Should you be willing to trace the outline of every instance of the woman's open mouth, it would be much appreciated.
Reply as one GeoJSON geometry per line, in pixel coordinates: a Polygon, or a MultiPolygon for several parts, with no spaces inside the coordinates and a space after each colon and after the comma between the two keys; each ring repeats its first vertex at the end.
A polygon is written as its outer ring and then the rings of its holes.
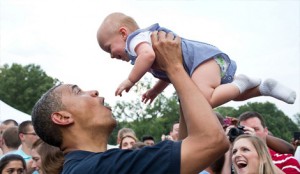
{"type": "Polygon", "coordinates": [[[236,163],[238,168],[241,169],[241,168],[245,168],[247,166],[247,162],[245,161],[237,161],[236,163]]]}

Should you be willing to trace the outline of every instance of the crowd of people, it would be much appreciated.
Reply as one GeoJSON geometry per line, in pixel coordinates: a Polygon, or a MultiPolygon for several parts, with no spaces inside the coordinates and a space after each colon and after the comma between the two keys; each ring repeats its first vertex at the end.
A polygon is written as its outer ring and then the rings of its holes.
{"type": "MultiPolygon", "coordinates": [[[[2,154],[0,161],[0,173],[68,174],[118,173],[143,174],[149,173],[196,174],[227,174],[236,173],[279,174],[284,173],[293,174],[300,173],[300,166],[295,153],[299,146],[297,140],[292,144],[270,134],[267,128],[267,124],[261,114],[252,111],[246,112],[237,117],[236,122],[228,123],[221,114],[214,112],[213,108],[225,101],[217,101],[207,98],[207,93],[214,93],[210,91],[204,92],[197,80],[202,72],[202,67],[194,71],[198,73],[194,78],[185,70],[182,44],[184,40],[171,32],[155,30],[149,35],[155,57],[150,66],[153,70],[163,71],[167,77],[168,83],[172,83],[177,93],[180,105],[180,121],[173,124],[168,135],[162,134],[161,140],[156,140],[151,136],[151,132],[139,139],[132,128],[123,128],[118,131],[116,146],[108,144],[108,140],[117,123],[112,114],[112,109],[104,104],[105,98],[101,96],[97,90],[83,90],[75,84],[59,84],[49,89],[36,103],[32,110],[32,120],[25,121],[19,124],[12,119],[3,121],[0,126],[0,146],[2,154]],[[240,131],[239,135],[233,137],[231,133],[236,129],[240,131]]],[[[267,95],[292,103],[295,98],[294,92],[276,82],[268,85],[267,89],[260,87],[260,82],[246,78],[238,78],[223,82],[230,85],[238,86],[236,99],[246,99],[251,97],[264,95],[261,90],[267,90],[267,95]]],[[[128,35],[125,25],[118,30],[119,34],[107,32],[107,25],[101,25],[97,36],[101,48],[108,52],[113,51],[112,46],[116,40],[123,43],[119,45],[122,52],[112,54],[120,59],[125,56],[123,47],[128,35]],[[103,35],[104,31],[109,33],[103,35]]],[[[120,96],[123,90],[128,91],[133,84],[128,85],[127,80],[117,89],[116,94],[120,96]],[[124,83],[127,87],[123,88],[124,83]]],[[[225,54],[221,53],[222,58],[211,56],[213,61],[207,61],[204,67],[215,67],[216,61],[224,58],[225,54]]],[[[228,76],[225,68],[223,76],[216,78],[220,81],[228,76]]],[[[145,95],[144,102],[155,99],[145,95]]],[[[214,78],[216,74],[211,74],[214,78]]],[[[224,84],[218,84],[214,87],[224,84]]]]}
{"type": "MultiPolygon", "coordinates": [[[[215,112],[214,114],[223,128],[224,134],[230,139],[229,131],[238,125],[243,126],[241,135],[236,136],[230,143],[230,149],[222,154],[213,162],[201,171],[196,173],[203,174],[221,174],[244,173],[260,173],[293,174],[300,173],[299,156],[296,155],[296,150],[299,146],[296,139],[292,144],[281,139],[269,134],[266,123],[262,115],[256,112],[243,112],[232,125],[224,122],[225,118],[220,114],[215,112]]],[[[24,121],[19,125],[13,119],[2,121],[0,126],[1,134],[0,138],[2,154],[0,158],[0,173],[14,173],[23,174],[27,173],[42,174],[58,174],[62,172],[65,160],[63,151],[58,147],[50,145],[39,138],[32,127],[32,121],[24,121]],[[25,138],[24,135],[30,135],[25,138]]],[[[118,145],[113,145],[107,146],[107,152],[113,151],[113,149],[125,150],[129,153],[137,150],[143,151],[143,148],[153,151],[160,144],[164,141],[182,142],[179,138],[179,123],[176,122],[171,126],[169,135],[163,135],[161,140],[156,142],[151,135],[146,135],[142,136],[141,140],[138,139],[134,130],[130,128],[121,128],[118,132],[117,141],[118,145]]],[[[149,173],[146,169],[143,173],[149,173]]],[[[138,154],[135,153],[134,157],[138,154]]]]}

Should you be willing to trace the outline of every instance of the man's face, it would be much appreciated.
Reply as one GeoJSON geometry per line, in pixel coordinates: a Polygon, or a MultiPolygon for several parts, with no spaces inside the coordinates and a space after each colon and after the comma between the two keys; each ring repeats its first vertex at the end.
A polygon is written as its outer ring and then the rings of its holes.
{"type": "Polygon", "coordinates": [[[36,135],[36,134],[32,125],[29,125],[26,130],[26,132],[20,134],[22,134],[22,138],[20,139],[28,146],[26,147],[30,147],[31,148],[34,142],[38,139],[40,138],[36,135]]]}
{"type": "Polygon", "coordinates": [[[149,140],[145,140],[144,143],[148,146],[152,146],[156,143],[152,140],[150,138],[149,140]]]}
{"type": "Polygon", "coordinates": [[[179,123],[177,123],[173,125],[173,128],[170,134],[171,135],[173,140],[176,141],[179,139],[179,123]]]}
{"type": "Polygon", "coordinates": [[[98,97],[98,91],[95,90],[91,91],[83,91],[76,85],[62,85],[54,90],[60,90],[62,94],[62,102],[64,106],[64,110],[71,114],[75,124],[79,125],[82,128],[87,130],[96,131],[92,128],[99,128],[100,125],[102,129],[103,128],[109,128],[112,130],[116,124],[116,120],[112,117],[112,113],[109,107],[104,106],[104,97],[98,97]]]}
{"type": "Polygon", "coordinates": [[[266,135],[267,137],[268,132],[267,128],[264,128],[261,123],[261,121],[256,117],[252,117],[254,118],[250,118],[246,120],[240,122],[240,125],[250,127],[254,129],[255,131],[256,136],[260,137],[264,142],[266,139],[266,135]]]}

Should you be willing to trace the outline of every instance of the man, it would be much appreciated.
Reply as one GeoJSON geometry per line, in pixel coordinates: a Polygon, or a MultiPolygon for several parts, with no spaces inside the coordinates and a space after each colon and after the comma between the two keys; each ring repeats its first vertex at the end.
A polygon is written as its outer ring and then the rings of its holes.
{"type": "Polygon", "coordinates": [[[153,146],[155,143],[154,137],[149,135],[144,135],[142,138],[142,142],[146,144],[145,145],[149,146],[153,146]]]}
{"type": "Polygon", "coordinates": [[[177,122],[173,124],[170,132],[169,135],[164,135],[164,133],[161,137],[161,139],[162,141],[167,140],[178,141],[179,139],[179,123],[177,122]]]}
{"type": "MultiPolygon", "coordinates": [[[[268,130],[265,122],[263,118],[259,113],[255,112],[245,112],[239,116],[239,119],[240,125],[245,126],[245,128],[250,134],[254,134],[259,137],[266,143],[268,134],[268,130]]],[[[276,166],[284,172],[287,173],[300,173],[300,166],[298,162],[293,156],[292,154],[281,154],[269,148],[269,151],[273,161],[276,166]]],[[[278,142],[277,145],[278,147],[278,142]]]]}
{"type": "Polygon", "coordinates": [[[173,141],[178,141],[179,139],[179,123],[177,122],[178,123],[174,123],[172,129],[170,133],[170,137],[171,136],[173,141]]]}
{"type": "Polygon", "coordinates": [[[129,150],[113,149],[106,151],[108,139],[116,125],[116,121],[113,117],[110,107],[104,106],[104,97],[99,97],[98,91],[82,91],[78,86],[66,84],[57,86],[49,90],[36,104],[33,109],[32,116],[34,128],[41,139],[50,144],[59,147],[65,153],[65,161],[62,174],[83,173],[136,173],[198,173],[204,169],[228,150],[229,143],[224,133],[222,128],[218,122],[211,107],[198,88],[192,81],[184,69],[182,63],[180,37],[174,37],[173,33],[154,32],[151,37],[153,45],[157,58],[153,67],[166,71],[177,92],[181,102],[182,110],[185,115],[185,122],[187,126],[187,137],[181,141],[164,141],[153,146],[134,151],[129,150]]]}
{"type": "Polygon", "coordinates": [[[32,122],[28,120],[29,121],[24,121],[19,125],[18,132],[19,137],[21,141],[21,148],[20,148],[16,151],[13,153],[16,154],[21,155],[24,159],[27,164],[31,159],[31,149],[34,142],[39,138],[36,134],[33,127],[32,122]]]}
{"type": "Polygon", "coordinates": [[[3,145],[2,140],[2,135],[5,130],[10,127],[14,126],[18,126],[18,123],[14,120],[12,119],[8,119],[4,121],[0,124],[0,155],[3,154],[2,143],[3,145]]]}
{"type": "Polygon", "coordinates": [[[14,119],[8,119],[4,121],[0,124],[7,126],[7,127],[18,126],[17,120],[16,122],[14,119]]]}
{"type": "Polygon", "coordinates": [[[13,126],[6,129],[3,133],[2,139],[2,143],[3,155],[9,154],[14,152],[18,150],[19,146],[21,145],[21,141],[18,134],[18,128],[17,126],[13,126]]]}

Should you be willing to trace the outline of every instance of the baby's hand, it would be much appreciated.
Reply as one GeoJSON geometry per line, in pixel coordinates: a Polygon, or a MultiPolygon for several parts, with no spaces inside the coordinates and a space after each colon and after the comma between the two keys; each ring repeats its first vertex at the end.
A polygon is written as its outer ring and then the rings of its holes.
{"type": "Polygon", "coordinates": [[[121,83],[115,92],[115,96],[120,95],[118,96],[122,96],[122,92],[125,90],[127,92],[129,91],[134,84],[133,82],[132,82],[128,79],[127,79],[121,83]]]}
{"type": "Polygon", "coordinates": [[[150,89],[142,95],[142,102],[146,104],[150,99],[149,105],[150,104],[151,104],[158,94],[157,92],[151,89],[150,89]]]}

